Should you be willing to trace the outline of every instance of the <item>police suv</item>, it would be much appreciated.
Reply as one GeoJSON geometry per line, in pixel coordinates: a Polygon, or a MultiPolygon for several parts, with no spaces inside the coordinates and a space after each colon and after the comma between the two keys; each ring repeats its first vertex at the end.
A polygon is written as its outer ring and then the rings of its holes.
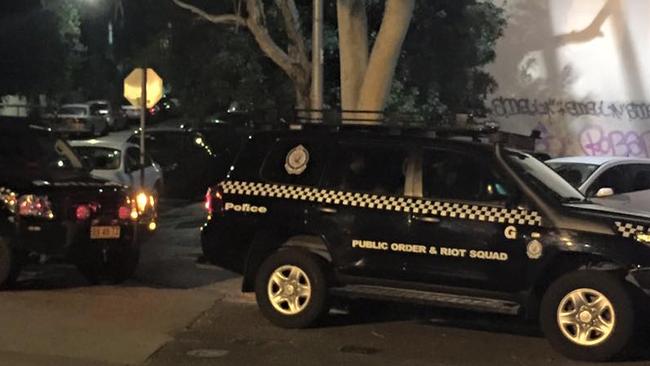
{"type": "Polygon", "coordinates": [[[304,126],[300,131],[263,132],[250,136],[225,180],[206,193],[207,222],[202,227],[203,253],[215,264],[243,274],[243,292],[254,291],[261,311],[272,323],[289,328],[310,326],[326,313],[331,296],[405,301],[538,318],[549,343],[569,357],[586,360],[607,360],[629,347],[650,289],[650,216],[644,213],[615,211],[592,203],[545,164],[526,153],[505,147],[502,143],[486,144],[457,139],[425,137],[403,131],[352,127],[320,128],[304,126]]]}

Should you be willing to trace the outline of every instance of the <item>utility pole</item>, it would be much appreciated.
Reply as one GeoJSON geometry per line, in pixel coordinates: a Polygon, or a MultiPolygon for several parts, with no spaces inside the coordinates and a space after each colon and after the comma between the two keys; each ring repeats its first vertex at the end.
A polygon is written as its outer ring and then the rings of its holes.
{"type": "Polygon", "coordinates": [[[324,120],[323,109],[323,0],[313,0],[313,20],[312,43],[312,79],[311,100],[312,118],[322,122],[324,120]]]}
{"type": "Polygon", "coordinates": [[[147,109],[147,68],[146,66],[142,68],[141,91],[140,121],[140,155],[139,159],[140,165],[140,189],[143,190],[145,186],[145,168],[145,125],[147,109]]]}

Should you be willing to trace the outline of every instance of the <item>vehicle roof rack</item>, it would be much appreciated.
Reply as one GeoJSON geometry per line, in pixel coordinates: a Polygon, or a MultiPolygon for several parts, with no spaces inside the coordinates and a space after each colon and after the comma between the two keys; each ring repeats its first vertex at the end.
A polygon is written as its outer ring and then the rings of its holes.
{"type": "Polygon", "coordinates": [[[347,130],[397,135],[403,135],[454,139],[459,138],[468,138],[475,142],[500,143],[505,146],[533,152],[535,148],[535,141],[540,138],[540,131],[534,129],[529,136],[501,131],[498,122],[489,118],[477,117],[471,114],[457,114],[452,118],[433,120],[424,115],[415,113],[395,113],[380,111],[346,110],[325,109],[327,110],[296,109],[294,123],[289,123],[288,128],[293,130],[316,129],[328,129],[336,131],[347,130]]]}

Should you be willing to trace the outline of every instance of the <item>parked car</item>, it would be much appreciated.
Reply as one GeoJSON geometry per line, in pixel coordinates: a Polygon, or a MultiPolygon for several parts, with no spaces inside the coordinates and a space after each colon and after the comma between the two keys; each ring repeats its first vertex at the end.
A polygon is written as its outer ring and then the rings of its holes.
{"type": "Polygon", "coordinates": [[[647,308],[650,291],[650,214],[646,212],[624,212],[593,203],[542,162],[531,155],[506,146],[427,137],[428,132],[400,131],[346,125],[335,128],[313,126],[302,130],[278,131],[253,134],[247,139],[226,179],[207,190],[205,206],[209,214],[200,234],[205,257],[218,266],[243,274],[242,291],[254,292],[261,313],[274,324],[288,328],[310,327],[329,312],[329,300],[334,296],[412,302],[537,318],[545,335],[553,347],[569,357],[584,360],[606,360],[616,356],[635,340],[635,329],[647,308]]]}
{"type": "Polygon", "coordinates": [[[90,105],[86,104],[65,104],[60,107],[56,113],[52,127],[58,132],[70,136],[101,136],[108,133],[109,127],[106,118],[95,113],[91,113],[90,105]]]}
{"type": "Polygon", "coordinates": [[[123,105],[122,104],[121,109],[124,113],[128,122],[133,124],[140,120],[140,108],[129,104],[130,105],[123,105]]]}
{"type": "Polygon", "coordinates": [[[122,109],[113,107],[112,103],[106,100],[95,100],[86,102],[89,106],[91,115],[98,116],[105,118],[107,123],[110,130],[115,131],[121,130],[127,127],[127,122],[125,113],[122,109]]]}
{"type": "Polygon", "coordinates": [[[140,242],[136,222],[139,216],[134,197],[129,196],[122,185],[92,177],[72,148],[48,128],[39,127],[22,118],[0,118],[0,286],[7,286],[17,279],[22,267],[33,258],[63,260],[76,264],[80,271],[93,283],[106,280],[120,282],[130,278],[138,264],[140,242]]]}
{"type": "MultiPolygon", "coordinates": [[[[226,152],[210,145],[207,138],[203,134],[189,129],[177,128],[154,128],[146,130],[145,137],[146,150],[150,153],[154,161],[161,165],[165,184],[165,195],[170,197],[189,198],[195,198],[202,197],[207,187],[222,179],[225,175],[230,163],[230,156],[226,156],[226,152]]],[[[134,144],[139,144],[140,135],[136,132],[127,141],[134,144]]]]}
{"type": "Polygon", "coordinates": [[[602,197],[650,189],[650,159],[623,157],[579,156],[565,157],[547,160],[546,163],[587,197],[602,197]]]}
{"type": "Polygon", "coordinates": [[[143,188],[157,198],[164,188],[164,183],[161,167],[150,158],[149,154],[145,154],[144,177],[144,186],[140,181],[142,167],[140,163],[140,149],[138,145],[126,141],[126,138],[104,138],[100,139],[81,140],[69,141],[71,145],[77,154],[89,162],[92,168],[91,172],[93,176],[121,184],[133,188],[136,192],[143,188]]]}

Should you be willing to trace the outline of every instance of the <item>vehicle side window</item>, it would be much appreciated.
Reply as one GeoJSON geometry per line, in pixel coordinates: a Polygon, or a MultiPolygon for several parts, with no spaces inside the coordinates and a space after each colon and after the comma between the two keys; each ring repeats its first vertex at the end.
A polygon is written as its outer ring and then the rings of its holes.
{"type": "Polygon", "coordinates": [[[299,140],[292,139],[277,141],[264,161],[261,171],[261,175],[264,180],[272,182],[305,185],[317,185],[320,179],[324,167],[326,163],[327,155],[326,150],[321,142],[310,140],[299,140]]]}
{"type": "Polygon", "coordinates": [[[626,182],[627,178],[626,176],[627,170],[624,165],[620,165],[611,168],[600,174],[587,191],[587,196],[594,196],[599,189],[604,188],[611,188],[614,192],[614,194],[619,194],[628,192],[628,185],[626,182]]]}
{"type": "Polygon", "coordinates": [[[381,145],[340,144],[325,175],[324,187],[346,191],[359,191],[380,194],[403,195],[405,186],[407,163],[407,151],[401,148],[381,145]]]}
{"type": "Polygon", "coordinates": [[[136,170],[139,165],[139,150],[131,147],[132,148],[127,148],[125,158],[125,167],[127,171],[131,171],[136,170]]]}
{"type": "Polygon", "coordinates": [[[632,164],[627,166],[629,177],[630,186],[627,191],[631,192],[650,189],[650,165],[642,164],[632,164]]]}
{"type": "Polygon", "coordinates": [[[490,170],[488,162],[477,159],[451,151],[428,149],[423,151],[422,185],[423,195],[428,198],[453,199],[467,201],[504,201],[508,195],[506,186],[501,179],[497,178],[495,173],[490,170]]]}

